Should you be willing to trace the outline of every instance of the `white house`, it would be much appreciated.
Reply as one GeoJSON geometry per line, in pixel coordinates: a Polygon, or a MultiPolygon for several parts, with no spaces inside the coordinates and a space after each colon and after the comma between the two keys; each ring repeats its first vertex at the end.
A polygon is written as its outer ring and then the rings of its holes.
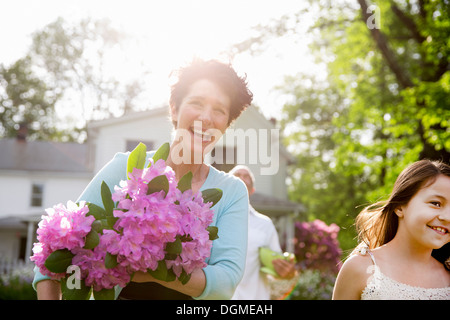
{"type": "MultiPolygon", "coordinates": [[[[85,144],[59,143],[13,139],[0,140],[0,258],[28,260],[35,237],[36,225],[45,209],[61,202],[65,203],[69,200],[76,200],[95,173],[113,157],[116,152],[131,151],[140,142],[145,143],[150,151],[172,140],[172,124],[169,118],[168,106],[141,112],[131,113],[121,117],[88,123],[88,140],[85,144]]],[[[281,241],[288,250],[292,250],[293,228],[292,220],[303,211],[303,206],[288,201],[286,183],[287,165],[293,161],[280,142],[278,132],[273,123],[265,118],[253,105],[245,111],[232,125],[218,143],[206,161],[226,172],[236,164],[246,164],[254,173],[256,181],[256,192],[250,199],[251,204],[259,211],[271,216],[277,227],[281,241]]]]}
{"type": "Polygon", "coordinates": [[[0,260],[27,260],[30,255],[35,231],[36,223],[44,213],[44,209],[61,202],[65,203],[69,200],[75,200],[92,177],[92,169],[88,163],[87,148],[83,145],[72,143],[58,143],[43,141],[28,142],[24,139],[2,139],[0,143],[0,260]]]}

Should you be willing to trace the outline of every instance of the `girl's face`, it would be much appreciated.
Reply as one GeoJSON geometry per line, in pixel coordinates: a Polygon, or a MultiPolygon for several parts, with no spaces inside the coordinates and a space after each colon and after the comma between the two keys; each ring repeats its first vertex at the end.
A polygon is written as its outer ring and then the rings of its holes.
{"type": "Polygon", "coordinates": [[[441,247],[450,241],[450,177],[439,175],[433,184],[422,188],[414,195],[407,205],[397,208],[396,212],[399,217],[399,227],[397,233],[403,234],[407,235],[421,245],[428,248],[437,249],[441,247]]]}
{"type": "Polygon", "coordinates": [[[187,151],[192,154],[200,154],[203,156],[210,151],[228,127],[228,123],[230,112],[231,101],[228,95],[217,85],[213,82],[207,79],[202,79],[193,83],[178,108],[172,107],[171,111],[173,119],[177,120],[177,137],[183,144],[183,154],[187,151]]]}

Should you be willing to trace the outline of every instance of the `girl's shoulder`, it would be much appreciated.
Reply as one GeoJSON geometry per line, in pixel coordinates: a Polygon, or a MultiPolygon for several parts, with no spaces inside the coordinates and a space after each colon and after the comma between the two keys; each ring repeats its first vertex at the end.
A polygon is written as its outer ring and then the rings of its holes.
{"type": "Polygon", "coordinates": [[[367,280],[374,271],[374,266],[378,267],[377,262],[381,258],[383,258],[384,252],[380,247],[374,249],[370,249],[366,247],[362,247],[354,250],[350,256],[344,263],[341,270],[353,276],[355,281],[360,280],[364,281],[364,287],[367,280]]]}
{"type": "Polygon", "coordinates": [[[374,254],[367,251],[359,251],[351,254],[346,260],[343,264],[341,270],[345,270],[350,273],[362,275],[368,275],[367,271],[370,267],[374,265],[373,258],[369,254],[374,254]]]}
{"type": "Polygon", "coordinates": [[[360,299],[361,295],[367,284],[367,282],[373,271],[373,263],[371,257],[367,254],[362,254],[359,252],[353,252],[344,262],[338,274],[333,294],[333,299],[355,300],[360,299]]]}

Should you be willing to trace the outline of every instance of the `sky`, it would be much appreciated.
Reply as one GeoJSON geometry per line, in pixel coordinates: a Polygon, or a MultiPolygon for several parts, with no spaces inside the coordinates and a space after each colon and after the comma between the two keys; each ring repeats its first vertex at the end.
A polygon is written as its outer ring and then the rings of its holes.
{"type": "MultiPolygon", "coordinates": [[[[305,7],[307,1],[295,0],[161,0],[156,1],[152,0],[87,0],[38,0],[0,0],[1,11],[0,16],[0,63],[7,65],[22,57],[31,43],[31,34],[60,17],[75,22],[87,17],[97,19],[108,18],[114,27],[141,40],[138,48],[128,48],[127,57],[129,62],[125,64],[119,62],[114,64],[114,71],[122,78],[133,77],[143,66],[151,72],[152,89],[145,103],[150,107],[159,106],[167,102],[169,91],[169,77],[170,71],[188,62],[195,56],[206,58],[225,58],[220,53],[226,51],[231,45],[245,40],[256,34],[254,28],[257,24],[265,24],[284,15],[294,13],[305,7]]],[[[254,55],[247,53],[239,54],[233,58],[232,63],[239,74],[246,74],[250,89],[254,95],[254,104],[258,106],[267,118],[279,117],[285,97],[273,88],[282,83],[284,75],[292,75],[300,71],[312,73],[320,71],[311,58],[307,44],[309,40],[306,30],[313,20],[305,18],[300,28],[305,34],[296,34],[296,42],[289,38],[271,41],[264,52],[254,55]]]]}

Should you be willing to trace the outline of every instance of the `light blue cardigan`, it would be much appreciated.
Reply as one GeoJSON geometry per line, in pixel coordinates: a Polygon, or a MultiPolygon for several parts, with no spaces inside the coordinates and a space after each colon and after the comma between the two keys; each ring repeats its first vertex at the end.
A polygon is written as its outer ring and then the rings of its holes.
{"type": "MultiPolygon", "coordinates": [[[[224,192],[220,201],[212,208],[215,213],[212,225],[217,225],[219,238],[213,241],[210,259],[205,260],[208,265],[203,270],[206,277],[206,286],[203,293],[195,299],[214,299],[219,300],[231,298],[244,273],[245,261],[247,247],[248,219],[248,194],[245,184],[239,179],[216,169],[211,165],[207,178],[200,189],[219,188],[224,192]]],[[[126,166],[129,153],[117,153],[112,160],[102,168],[88,185],[77,201],[83,200],[103,207],[100,194],[101,182],[105,181],[111,190],[122,180],[126,180],[126,166]]],[[[33,284],[34,289],[37,282],[49,278],[41,274],[36,266],[33,284]]],[[[116,298],[122,289],[116,286],[116,298]]],[[[152,156],[155,152],[148,152],[148,158],[152,156]]]]}

